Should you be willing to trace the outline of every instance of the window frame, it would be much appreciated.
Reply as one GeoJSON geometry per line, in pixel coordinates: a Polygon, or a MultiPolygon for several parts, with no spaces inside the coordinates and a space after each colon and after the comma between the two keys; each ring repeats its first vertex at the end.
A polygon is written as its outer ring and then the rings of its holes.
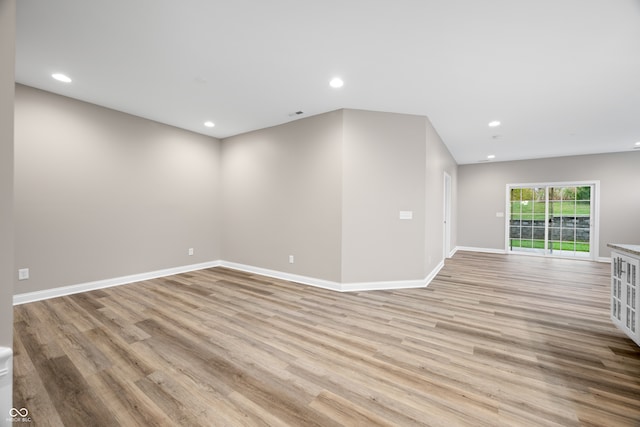
{"type": "MultiPolygon", "coordinates": [[[[600,180],[587,180],[585,181],[560,181],[540,182],[518,183],[508,183],[505,187],[505,206],[504,227],[504,245],[505,253],[510,254],[541,256],[560,258],[596,260],[599,258],[599,233],[600,203],[600,180]],[[545,200],[545,218],[548,218],[548,187],[582,187],[591,185],[593,194],[591,196],[591,230],[590,235],[591,239],[589,257],[584,257],[570,256],[565,254],[550,252],[546,246],[542,252],[537,252],[515,251],[511,249],[509,243],[510,239],[511,201],[511,190],[518,188],[544,188],[546,193],[545,200]]],[[[545,243],[548,243],[548,236],[545,236],[545,243]]]]}

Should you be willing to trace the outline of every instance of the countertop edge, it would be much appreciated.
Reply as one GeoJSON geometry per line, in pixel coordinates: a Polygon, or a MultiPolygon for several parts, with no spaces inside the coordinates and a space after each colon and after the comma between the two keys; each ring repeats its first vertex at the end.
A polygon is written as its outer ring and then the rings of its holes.
{"type": "Polygon", "coordinates": [[[640,245],[624,244],[620,244],[608,243],[607,246],[608,247],[612,249],[617,251],[635,255],[636,256],[640,256],[640,245]]]}

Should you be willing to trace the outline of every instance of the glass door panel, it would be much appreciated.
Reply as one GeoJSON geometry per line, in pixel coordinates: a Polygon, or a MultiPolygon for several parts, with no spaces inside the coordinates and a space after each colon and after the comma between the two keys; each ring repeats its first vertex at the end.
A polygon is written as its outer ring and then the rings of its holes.
{"type": "Polygon", "coordinates": [[[544,188],[512,188],[510,191],[510,225],[509,246],[511,250],[529,251],[538,252],[544,252],[545,234],[544,222],[545,214],[545,201],[546,197],[544,188]]]}
{"type": "Polygon", "coordinates": [[[536,187],[512,187],[509,191],[510,202],[509,225],[509,247],[510,251],[534,252],[564,256],[591,256],[592,198],[593,186],[553,186],[549,185],[536,187]]]}

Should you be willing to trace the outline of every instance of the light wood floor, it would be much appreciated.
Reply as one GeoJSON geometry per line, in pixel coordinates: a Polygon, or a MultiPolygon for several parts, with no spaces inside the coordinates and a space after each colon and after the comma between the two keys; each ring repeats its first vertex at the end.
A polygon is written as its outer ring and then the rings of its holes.
{"type": "Polygon", "coordinates": [[[613,326],[608,317],[610,265],[590,262],[458,252],[427,289],[339,293],[217,268],[15,307],[14,407],[27,407],[34,426],[239,426],[243,425],[294,426],[538,426],[640,426],[640,349],[613,326]]]}

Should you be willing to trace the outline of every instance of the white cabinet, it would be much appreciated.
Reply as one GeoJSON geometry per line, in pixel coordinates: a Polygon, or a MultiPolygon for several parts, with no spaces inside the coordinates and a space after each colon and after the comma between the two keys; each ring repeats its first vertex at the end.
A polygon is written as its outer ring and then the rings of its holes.
{"type": "Polygon", "coordinates": [[[628,335],[634,342],[640,346],[640,254],[633,251],[622,250],[621,245],[609,245],[615,249],[612,252],[611,281],[611,318],[615,325],[628,335]]]}

